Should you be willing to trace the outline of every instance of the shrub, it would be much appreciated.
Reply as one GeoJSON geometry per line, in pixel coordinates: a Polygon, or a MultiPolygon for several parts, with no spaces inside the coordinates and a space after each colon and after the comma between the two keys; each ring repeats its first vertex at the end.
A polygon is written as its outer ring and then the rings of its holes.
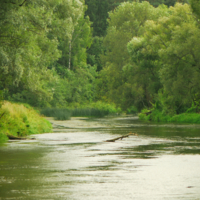
{"type": "Polygon", "coordinates": [[[107,103],[99,101],[96,102],[91,104],[91,108],[92,107],[99,110],[100,111],[105,113],[105,115],[108,115],[117,114],[121,113],[121,109],[117,107],[116,106],[114,103],[107,103]]]}
{"type": "Polygon", "coordinates": [[[171,122],[187,123],[195,123],[200,124],[200,114],[196,113],[181,113],[183,114],[176,115],[171,118],[170,121],[171,122]]]}
{"type": "Polygon", "coordinates": [[[146,121],[148,121],[152,118],[151,117],[148,113],[152,112],[151,111],[145,108],[145,109],[142,110],[141,113],[139,113],[138,117],[139,115],[139,119],[146,121]]]}
{"type": "Polygon", "coordinates": [[[138,111],[136,107],[135,106],[131,106],[131,107],[127,109],[127,114],[134,114],[138,113],[138,111]]]}
{"type": "Polygon", "coordinates": [[[150,121],[150,120],[156,122],[169,122],[186,123],[193,123],[200,124],[200,114],[196,113],[190,113],[190,109],[188,113],[184,113],[176,115],[170,116],[172,115],[167,115],[164,113],[160,111],[155,109],[156,110],[150,111],[152,112],[148,115],[144,114],[149,110],[146,109],[142,111],[143,112],[139,114],[139,117],[141,120],[150,121]]]}

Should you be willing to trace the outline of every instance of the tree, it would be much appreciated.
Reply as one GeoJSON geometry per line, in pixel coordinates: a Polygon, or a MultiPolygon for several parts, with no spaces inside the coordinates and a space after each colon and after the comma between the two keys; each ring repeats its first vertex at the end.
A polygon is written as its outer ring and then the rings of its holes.
{"type": "MultiPolygon", "coordinates": [[[[107,34],[104,40],[104,44],[106,48],[106,53],[102,57],[104,67],[100,74],[100,78],[104,84],[104,87],[102,87],[99,82],[99,90],[100,90],[99,94],[105,94],[103,95],[108,101],[113,101],[125,109],[133,105],[136,105],[140,108],[145,105],[148,104],[146,99],[149,98],[145,86],[139,83],[145,81],[147,77],[145,76],[141,79],[141,74],[147,73],[145,67],[139,69],[136,63],[131,63],[130,55],[127,49],[127,45],[130,40],[134,37],[138,37],[144,33],[144,25],[147,20],[152,19],[156,19],[160,16],[164,9],[157,9],[152,6],[147,2],[140,3],[136,2],[128,3],[130,2],[126,2],[121,4],[117,9],[109,14],[109,26],[107,30],[107,34]],[[138,82],[133,80],[137,77],[138,82]]],[[[141,65],[146,66],[145,60],[141,65]]],[[[152,64],[148,62],[150,70],[152,64]]]]}
{"type": "Polygon", "coordinates": [[[9,91],[9,95],[16,93],[20,90],[28,90],[33,93],[39,94],[40,98],[47,95],[49,99],[51,95],[43,92],[43,83],[47,79],[51,77],[51,72],[47,68],[48,65],[58,59],[59,55],[57,48],[58,43],[55,37],[51,41],[47,36],[49,29],[49,25],[52,18],[51,7],[51,3],[54,1],[44,2],[39,2],[35,1],[34,3],[28,1],[22,5],[24,6],[18,6],[19,3],[11,5],[12,3],[8,2],[4,4],[8,9],[1,8],[1,14],[2,12],[4,17],[0,21],[1,25],[0,50],[0,55],[1,59],[0,64],[0,72],[1,89],[9,91]]]}
{"type": "Polygon", "coordinates": [[[85,0],[85,3],[87,6],[88,7],[85,13],[86,16],[89,16],[90,20],[92,23],[93,32],[93,36],[97,36],[100,37],[105,36],[108,25],[107,18],[108,20],[109,15],[108,13],[113,10],[122,3],[129,0],[85,0]]]}
{"type": "Polygon", "coordinates": [[[151,59],[155,64],[159,64],[157,69],[160,80],[162,84],[162,90],[160,90],[157,100],[162,104],[163,112],[169,114],[180,113],[186,111],[192,104],[196,104],[200,101],[199,96],[199,76],[199,49],[199,30],[196,19],[192,14],[190,7],[187,3],[183,5],[178,3],[174,7],[170,7],[167,14],[161,17],[156,21],[148,20],[145,25],[145,34],[138,38],[134,38],[129,44],[129,50],[133,59],[137,58],[138,55],[142,59],[146,60],[146,56],[153,55],[156,59],[151,59]]]}
{"type": "Polygon", "coordinates": [[[199,19],[200,17],[200,4],[199,0],[190,0],[190,4],[192,9],[192,11],[199,19]]]}
{"type": "Polygon", "coordinates": [[[104,46],[103,45],[103,37],[100,37],[96,36],[94,37],[93,38],[93,42],[91,46],[87,51],[87,63],[92,66],[96,66],[97,67],[97,71],[101,71],[102,69],[101,55],[104,54],[105,50],[104,46]]]}
{"type": "Polygon", "coordinates": [[[54,91],[48,82],[56,82],[60,78],[67,77],[67,70],[74,70],[81,67],[86,68],[87,55],[86,50],[91,44],[91,32],[89,19],[84,16],[85,8],[84,1],[80,0],[72,1],[74,0],[40,0],[32,1],[29,0],[25,1],[10,1],[4,2],[0,9],[0,59],[0,84],[1,82],[0,90],[4,90],[6,100],[7,99],[31,103],[34,106],[44,106],[49,104],[54,96],[54,91]],[[60,73],[60,77],[57,76],[57,72],[60,73]]]}

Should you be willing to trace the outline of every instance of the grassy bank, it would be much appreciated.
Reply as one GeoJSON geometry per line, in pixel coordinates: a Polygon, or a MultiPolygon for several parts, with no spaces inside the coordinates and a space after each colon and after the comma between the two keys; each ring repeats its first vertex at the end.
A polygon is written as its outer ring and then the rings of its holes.
{"type": "Polygon", "coordinates": [[[200,114],[196,113],[184,113],[176,115],[171,116],[169,115],[164,114],[160,111],[158,110],[149,111],[147,110],[143,110],[142,113],[139,114],[139,118],[142,120],[148,121],[161,122],[168,122],[185,123],[189,123],[200,124],[200,114]]]}
{"type": "Polygon", "coordinates": [[[48,117],[53,117],[57,120],[68,120],[72,117],[103,117],[107,115],[113,115],[121,112],[122,111],[113,104],[110,104],[102,102],[96,102],[88,105],[84,105],[76,107],[64,108],[46,108],[42,109],[40,113],[48,117]]]}
{"type": "Polygon", "coordinates": [[[1,108],[0,109],[0,143],[5,142],[7,141],[7,137],[6,134],[10,134],[16,136],[26,136],[26,135],[42,133],[46,132],[50,132],[52,128],[51,124],[45,119],[38,114],[34,109],[27,105],[17,104],[16,103],[4,102],[1,108]]]}

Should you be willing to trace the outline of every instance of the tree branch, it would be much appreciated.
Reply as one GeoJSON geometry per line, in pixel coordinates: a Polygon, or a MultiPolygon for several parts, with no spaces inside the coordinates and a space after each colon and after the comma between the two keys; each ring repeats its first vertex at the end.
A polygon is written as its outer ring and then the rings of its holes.
{"type": "MultiPolygon", "coordinates": [[[[165,43],[161,37],[162,36],[159,37],[164,46],[167,47],[165,43]]],[[[157,35],[159,35],[157,32],[153,30],[153,32],[157,35]]]]}
{"type": "Polygon", "coordinates": [[[133,135],[137,136],[137,134],[135,133],[129,133],[129,134],[119,137],[109,140],[104,141],[107,142],[115,142],[115,141],[120,139],[123,140],[121,139],[131,136],[129,135],[133,135]]]}
{"type": "MultiPolygon", "coordinates": [[[[26,1],[27,0],[25,0],[18,6],[23,6],[26,1]]],[[[18,3],[10,2],[3,2],[5,3],[9,3],[17,5],[16,4],[18,3]]]]}
{"type": "Polygon", "coordinates": [[[22,5],[27,1],[25,0],[24,0],[22,4],[18,5],[20,6],[24,6],[22,5]]]}

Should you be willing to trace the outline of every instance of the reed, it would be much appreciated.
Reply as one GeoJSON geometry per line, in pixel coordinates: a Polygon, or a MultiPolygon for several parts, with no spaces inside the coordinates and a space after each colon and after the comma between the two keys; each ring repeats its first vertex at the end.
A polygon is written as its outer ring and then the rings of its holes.
{"type": "Polygon", "coordinates": [[[74,108],[76,109],[72,109],[72,116],[75,117],[82,117],[80,116],[89,117],[103,117],[109,114],[109,112],[105,110],[101,110],[96,108],[74,108]]]}
{"type": "Polygon", "coordinates": [[[48,117],[53,117],[58,120],[69,120],[71,116],[72,117],[103,117],[107,115],[115,114],[120,112],[122,111],[118,108],[116,108],[114,104],[110,104],[101,102],[96,102],[88,105],[82,105],[78,107],[74,108],[45,108],[40,111],[41,114],[48,117]]]}
{"type": "Polygon", "coordinates": [[[57,120],[69,120],[71,117],[71,110],[64,108],[45,108],[41,110],[40,113],[47,117],[53,117],[57,120]]]}

